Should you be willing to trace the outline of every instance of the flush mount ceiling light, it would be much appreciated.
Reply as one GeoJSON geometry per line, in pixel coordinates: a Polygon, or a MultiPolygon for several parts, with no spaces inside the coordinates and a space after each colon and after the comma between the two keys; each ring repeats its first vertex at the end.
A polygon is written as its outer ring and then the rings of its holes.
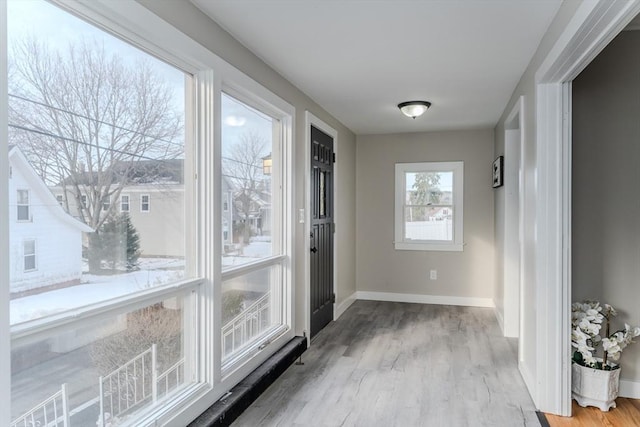
{"type": "Polygon", "coordinates": [[[422,115],[431,105],[431,103],[427,101],[409,101],[407,102],[403,102],[397,105],[401,112],[405,115],[414,119],[417,117],[422,115]]]}

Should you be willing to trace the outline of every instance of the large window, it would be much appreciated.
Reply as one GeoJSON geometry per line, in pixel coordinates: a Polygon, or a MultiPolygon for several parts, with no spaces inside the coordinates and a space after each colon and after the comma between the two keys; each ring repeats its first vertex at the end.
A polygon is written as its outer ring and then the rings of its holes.
{"type": "Polygon", "coordinates": [[[426,250],[461,251],[463,247],[463,162],[426,162],[424,163],[406,163],[396,164],[395,237],[395,248],[401,250],[426,250]]]}
{"type": "Polygon", "coordinates": [[[223,308],[222,331],[222,355],[225,366],[242,356],[258,342],[279,331],[283,325],[283,265],[285,250],[283,243],[282,205],[283,199],[280,190],[283,169],[279,159],[282,152],[282,123],[265,108],[260,108],[223,92],[222,99],[222,176],[223,214],[222,221],[223,237],[226,241],[222,255],[223,282],[222,287],[223,308]]]}
{"type": "Polygon", "coordinates": [[[195,240],[186,234],[186,194],[193,194],[194,182],[185,178],[192,168],[185,138],[187,86],[192,76],[46,2],[8,0],[8,58],[11,71],[8,77],[10,190],[16,197],[17,219],[29,224],[10,224],[10,314],[12,334],[12,380],[11,419],[21,425],[48,425],[60,417],[68,417],[69,426],[138,424],[134,421],[199,379],[195,355],[199,345],[190,326],[198,320],[197,299],[201,291],[192,250],[195,240]],[[143,216],[129,210],[129,196],[119,196],[124,191],[138,195],[143,216]],[[52,417],[50,403],[61,397],[62,392],[69,406],[52,417]],[[150,193],[159,209],[150,210],[150,193]]]}
{"type": "Polygon", "coordinates": [[[0,384],[0,396],[11,403],[11,415],[0,414],[0,424],[6,419],[20,425],[115,426],[186,425],[292,338],[292,299],[292,145],[295,108],[232,67],[133,0],[113,2],[63,2],[65,11],[44,0],[0,2],[0,15],[7,7],[8,25],[8,141],[0,140],[11,174],[0,174],[0,185],[10,190],[0,204],[10,205],[9,242],[1,250],[3,265],[9,266],[9,292],[0,293],[0,300],[10,307],[10,324],[0,326],[11,334],[11,395],[0,384]],[[28,190],[28,221],[16,221],[21,199],[17,190],[28,190]]]}

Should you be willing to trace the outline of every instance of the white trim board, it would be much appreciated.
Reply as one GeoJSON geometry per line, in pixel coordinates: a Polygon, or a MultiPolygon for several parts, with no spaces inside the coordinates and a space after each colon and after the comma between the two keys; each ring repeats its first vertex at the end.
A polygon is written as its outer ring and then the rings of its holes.
{"type": "Polygon", "coordinates": [[[619,385],[619,397],[629,398],[634,399],[640,399],[640,381],[622,380],[621,378],[619,385]]]}
{"type": "Polygon", "coordinates": [[[357,299],[357,292],[354,292],[353,294],[348,297],[339,304],[334,307],[334,321],[338,319],[357,299]]]}
{"type": "Polygon", "coordinates": [[[465,306],[476,307],[495,308],[492,298],[465,297],[413,294],[361,291],[357,291],[357,300],[365,300],[412,303],[427,304],[444,305],[465,306]]]}
{"type": "MultiPolygon", "coordinates": [[[[536,199],[535,214],[535,249],[536,305],[546,310],[536,312],[536,354],[530,370],[536,373],[535,383],[526,383],[539,411],[566,416],[571,415],[570,321],[571,288],[571,82],[597,55],[633,18],[640,10],[640,0],[617,1],[609,0],[583,1],[535,74],[536,98],[536,162],[534,195],[536,199]]],[[[534,337],[525,337],[528,341],[534,337]]]]}

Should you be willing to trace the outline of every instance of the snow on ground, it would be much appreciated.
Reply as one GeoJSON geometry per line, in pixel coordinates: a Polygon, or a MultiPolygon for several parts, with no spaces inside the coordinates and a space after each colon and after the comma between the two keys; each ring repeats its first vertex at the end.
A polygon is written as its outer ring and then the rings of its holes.
{"type": "MultiPolygon", "coordinates": [[[[114,298],[144,290],[163,284],[180,280],[184,275],[184,259],[140,258],[139,263],[140,270],[116,275],[101,275],[83,274],[81,285],[74,286],[10,300],[10,321],[12,325],[100,302],[104,302],[114,298]]],[[[261,238],[254,240],[248,245],[243,248],[242,253],[224,257],[222,262],[224,266],[240,265],[271,254],[271,244],[270,239],[261,238]]]]}
{"type": "Polygon", "coordinates": [[[222,262],[223,267],[236,266],[248,263],[257,259],[267,257],[272,254],[272,245],[269,236],[268,240],[264,240],[264,236],[263,238],[253,238],[251,243],[232,255],[224,256],[223,255],[222,262]]]}

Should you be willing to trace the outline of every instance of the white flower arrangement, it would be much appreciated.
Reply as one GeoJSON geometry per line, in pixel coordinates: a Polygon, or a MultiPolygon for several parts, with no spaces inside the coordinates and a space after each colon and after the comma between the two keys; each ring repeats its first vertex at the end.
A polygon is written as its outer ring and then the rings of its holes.
{"type": "Polygon", "coordinates": [[[575,349],[573,355],[574,362],[586,367],[603,370],[611,370],[619,368],[618,361],[624,348],[634,342],[633,338],[640,336],[640,327],[633,328],[625,322],[625,328],[609,334],[610,320],[618,314],[613,307],[607,304],[602,306],[596,300],[572,303],[572,345],[575,349]],[[598,347],[602,344],[603,349],[601,359],[596,356],[598,347]],[[604,335],[600,334],[604,323],[604,335]]]}

